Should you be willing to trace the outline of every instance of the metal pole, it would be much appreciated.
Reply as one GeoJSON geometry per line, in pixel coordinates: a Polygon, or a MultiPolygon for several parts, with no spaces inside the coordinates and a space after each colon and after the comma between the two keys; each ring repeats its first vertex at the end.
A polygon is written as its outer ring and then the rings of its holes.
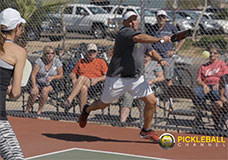
{"type": "Polygon", "coordinates": [[[176,27],[176,11],[178,7],[178,5],[177,0],[174,0],[173,7],[173,23],[176,27]]]}
{"type": "Polygon", "coordinates": [[[141,6],[140,19],[140,28],[141,32],[144,32],[145,30],[145,16],[144,12],[145,8],[145,0],[141,0],[141,6]]]}

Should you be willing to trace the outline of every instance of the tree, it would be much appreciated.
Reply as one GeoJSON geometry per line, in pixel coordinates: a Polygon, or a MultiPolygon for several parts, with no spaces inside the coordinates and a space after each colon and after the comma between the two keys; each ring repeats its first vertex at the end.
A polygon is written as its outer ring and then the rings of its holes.
{"type": "MultiPolygon", "coordinates": [[[[21,14],[21,15],[26,21],[25,27],[25,31],[27,31],[31,29],[39,31],[40,30],[42,21],[51,13],[58,13],[60,10],[61,6],[62,6],[65,4],[72,2],[72,0],[4,0],[1,3],[0,9],[2,10],[9,7],[17,9],[21,14]]],[[[19,40],[22,46],[25,46],[26,44],[27,35],[23,35],[20,40],[19,40]]]]}
{"type": "Polygon", "coordinates": [[[206,0],[204,0],[204,7],[202,12],[201,13],[201,14],[198,19],[196,23],[195,28],[193,32],[192,39],[194,42],[196,39],[196,35],[199,25],[200,22],[202,17],[203,17],[204,12],[205,14],[206,9],[208,6],[208,1],[206,0]]]}

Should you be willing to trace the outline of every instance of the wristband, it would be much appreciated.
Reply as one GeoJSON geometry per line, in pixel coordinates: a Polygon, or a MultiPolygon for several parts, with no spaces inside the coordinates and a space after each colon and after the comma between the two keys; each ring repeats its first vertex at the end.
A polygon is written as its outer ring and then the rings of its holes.
{"type": "Polygon", "coordinates": [[[164,43],[165,42],[164,39],[160,39],[160,43],[164,43]]]}

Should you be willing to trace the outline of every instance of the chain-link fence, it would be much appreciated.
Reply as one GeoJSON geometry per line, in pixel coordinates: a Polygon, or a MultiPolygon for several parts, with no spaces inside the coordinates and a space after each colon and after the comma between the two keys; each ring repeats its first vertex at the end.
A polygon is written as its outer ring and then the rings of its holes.
{"type": "MultiPolygon", "coordinates": [[[[103,87],[103,80],[99,83],[98,87],[89,87],[88,91],[83,90],[83,84],[73,85],[71,73],[75,66],[86,54],[86,45],[90,43],[95,43],[98,47],[98,57],[102,59],[108,64],[113,52],[114,41],[117,31],[122,27],[122,16],[124,12],[131,10],[137,13],[140,18],[140,29],[149,34],[153,34],[153,25],[157,23],[156,12],[161,9],[165,10],[167,14],[167,21],[174,24],[178,30],[192,29],[191,35],[187,38],[182,46],[173,57],[175,61],[174,75],[172,79],[173,84],[170,88],[165,87],[165,81],[154,84],[152,86],[158,101],[153,121],[153,127],[161,129],[169,129],[177,131],[186,131],[203,134],[227,136],[228,115],[226,106],[215,108],[214,99],[209,96],[205,104],[201,107],[195,103],[197,95],[194,89],[200,87],[197,82],[198,71],[201,65],[209,62],[209,56],[208,52],[204,52],[209,44],[216,44],[220,47],[221,53],[219,58],[228,63],[227,42],[228,44],[228,5],[226,0],[133,0],[93,0],[89,1],[51,0],[29,0],[25,1],[15,0],[2,0],[0,10],[9,7],[17,8],[26,20],[25,31],[22,37],[18,39],[18,43],[25,47],[28,53],[28,58],[34,66],[37,59],[44,56],[43,51],[44,46],[48,45],[55,48],[55,56],[59,58],[63,65],[63,79],[52,81],[53,90],[48,95],[48,99],[41,111],[43,113],[37,114],[41,102],[38,100],[43,97],[41,88],[40,93],[28,113],[25,112],[33,86],[31,81],[23,88],[21,97],[16,101],[7,101],[7,105],[8,115],[23,117],[39,117],[57,120],[70,120],[77,121],[81,111],[81,103],[86,101],[86,103],[90,104],[101,95],[103,87]],[[75,87],[80,88],[70,106],[66,108],[62,105],[67,99],[75,87]],[[82,96],[87,92],[89,96],[82,96]],[[83,101],[83,97],[88,99],[83,101]]],[[[130,109],[122,110],[124,103],[123,96],[104,110],[98,110],[90,114],[89,121],[104,124],[110,124],[116,126],[126,126],[141,127],[143,123],[142,113],[144,104],[137,100],[132,103],[130,109]],[[122,111],[126,114],[121,117],[122,111]]]]}

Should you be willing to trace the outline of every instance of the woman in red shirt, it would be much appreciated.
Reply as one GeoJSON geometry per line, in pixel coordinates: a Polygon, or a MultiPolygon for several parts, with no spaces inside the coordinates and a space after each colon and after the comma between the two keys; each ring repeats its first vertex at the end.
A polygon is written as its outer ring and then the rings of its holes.
{"type": "MultiPolygon", "coordinates": [[[[221,60],[219,60],[219,52],[220,48],[218,45],[214,44],[208,47],[208,51],[210,52],[209,62],[208,62],[205,64],[201,65],[201,66],[198,73],[197,82],[200,86],[200,87],[195,89],[196,96],[196,100],[193,101],[194,104],[201,109],[205,107],[206,105],[206,99],[211,100],[209,101],[214,102],[220,99],[219,90],[219,81],[221,76],[228,73],[228,68],[225,62],[221,60]]],[[[199,122],[201,119],[201,117],[199,115],[197,119],[199,122]]]]}

